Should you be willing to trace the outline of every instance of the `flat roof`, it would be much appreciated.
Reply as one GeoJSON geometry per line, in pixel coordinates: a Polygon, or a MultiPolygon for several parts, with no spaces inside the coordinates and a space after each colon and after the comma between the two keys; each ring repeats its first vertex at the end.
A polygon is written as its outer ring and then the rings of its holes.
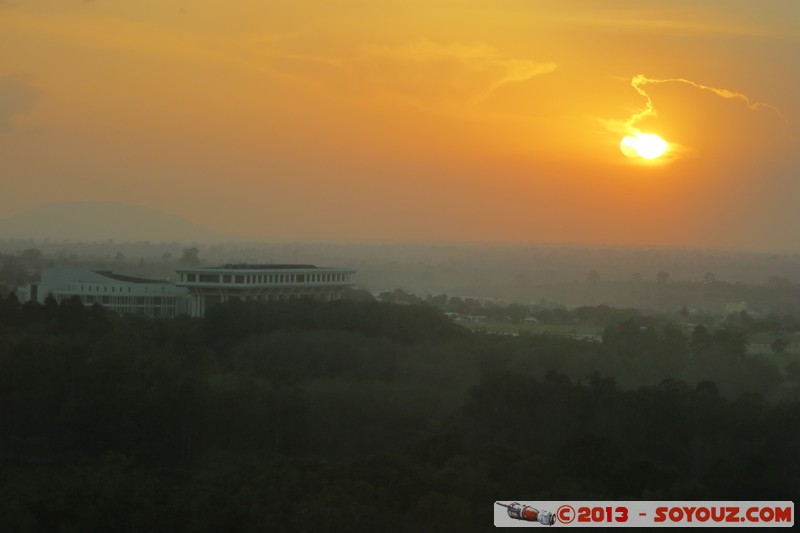
{"type": "Polygon", "coordinates": [[[93,272],[108,278],[118,281],[142,284],[157,284],[172,283],[166,280],[157,280],[137,277],[113,273],[111,270],[94,270],[93,272]]]}
{"type": "Polygon", "coordinates": [[[316,265],[300,264],[226,264],[220,267],[207,267],[213,269],[256,269],[317,269],[316,265]]]}
{"type": "Polygon", "coordinates": [[[354,270],[345,268],[327,267],[318,267],[314,265],[304,264],[227,264],[222,266],[210,267],[180,268],[175,272],[184,273],[202,273],[206,272],[221,273],[233,271],[259,271],[282,270],[342,271],[347,272],[355,272],[354,270]]]}

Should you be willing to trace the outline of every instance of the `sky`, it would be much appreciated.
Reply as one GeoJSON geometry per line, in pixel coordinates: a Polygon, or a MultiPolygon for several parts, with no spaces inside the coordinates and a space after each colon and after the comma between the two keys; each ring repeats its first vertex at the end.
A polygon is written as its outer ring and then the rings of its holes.
{"type": "Polygon", "coordinates": [[[800,252],[800,3],[796,0],[621,1],[565,0],[236,0],[0,0],[0,218],[45,204],[84,201],[123,202],[174,213],[227,235],[264,240],[431,242],[507,242],[586,245],[654,245],[800,252]],[[656,134],[668,143],[667,153],[653,160],[625,156],[619,141],[635,134],[656,134]]]}

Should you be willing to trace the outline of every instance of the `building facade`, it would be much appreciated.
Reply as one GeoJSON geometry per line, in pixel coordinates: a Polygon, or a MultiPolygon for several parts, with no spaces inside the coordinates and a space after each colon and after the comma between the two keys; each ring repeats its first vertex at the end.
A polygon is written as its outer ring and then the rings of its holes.
{"type": "Polygon", "coordinates": [[[171,317],[183,314],[199,317],[204,316],[207,309],[225,301],[278,301],[302,298],[309,298],[326,301],[338,299],[346,288],[352,285],[353,270],[317,267],[313,265],[259,265],[239,264],[216,267],[179,269],[180,281],[176,283],[164,280],[153,280],[118,274],[108,270],[94,270],[83,268],[43,268],[40,282],[16,289],[19,300],[43,303],[51,295],[59,302],[76,296],[87,306],[98,304],[120,314],[132,314],[156,317],[171,317]]]}
{"type": "Polygon", "coordinates": [[[278,301],[303,298],[309,298],[326,301],[338,299],[346,288],[353,285],[352,280],[355,270],[317,267],[313,265],[274,265],[232,264],[219,267],[184,269],[177,270],[181,280],[175,285],[188,289],[187,312],[192,316],[203,316],[208,308],[220,303],[233,300],[248,301],[278,301]]]}
{"type": "Polygon", "coordinates": [[[40,282],[31,284],[24,288],[17,288],[17,296],[22,301],[34,301],[42,303],[51,295],[59,302],[77,296],[85,306],[98,304],[112,311],[122,314],[131,314],[158,317],[171,317],[186,313],[187,290],[168,281],[155,280],[117,274],[109,270],[94,270],[83,268],[43,268],[40,282]]]}

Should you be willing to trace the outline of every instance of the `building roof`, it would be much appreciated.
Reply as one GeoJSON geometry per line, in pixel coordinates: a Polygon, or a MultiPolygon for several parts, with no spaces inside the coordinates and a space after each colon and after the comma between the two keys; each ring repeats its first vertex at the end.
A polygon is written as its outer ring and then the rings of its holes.
{"type": "Polygon", "coordinates": [[[180,273],[203,273],[207,272],[214,273],[223,273],[233,271],[263,271],[286,270],[306,271],[310,270],[317,271],[325,271],[354,272],[353,270],[344,268],[323,267],[307,264],[226,264],[221,266],[209,267],[186,267],[175,270],[180,273]]]}
{"type": "Polygon", "coordinates": [[[105,277],[118,281],[133,283],[150,284],[171,283],[166,280],[158,280],[142,278],[114,273],[109,270],[96,270],[94,272],[105,277]]]}
{"type": "Polygon", "coordinates": [[[248,270],[279,269],[317,269],[316,265],[300,264],[226,264],[220,267],[207,267],[210,269],[222,269],[220,268],[239,270],[237,269],[248,270]]]}

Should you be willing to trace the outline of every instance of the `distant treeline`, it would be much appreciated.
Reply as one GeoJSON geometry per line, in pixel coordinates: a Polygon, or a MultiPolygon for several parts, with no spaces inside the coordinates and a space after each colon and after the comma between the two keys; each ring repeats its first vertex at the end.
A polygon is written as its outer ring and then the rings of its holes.
{"type": "MultiPolygon", "coordinates": [[[[588,325],[604,327],[632,319],[643,325],[655,325],[673,321],[710,325],[723,324],[748,334],[757,333],[773,333],[778,334],[800,332],[800,308],[796,309],[794,300],[782,312],[772,311],[760,313],[744,311],[731,312],[727,314],[720,310],[716,312],[702,312],[682,306],[659,312],[636,306],[624,308],[614,307],[605,304],[576,306],[571,308],[561,305],[523,304],[493,301],[489,299],[465,298],[443,294],[432,295],[422,298],[401,289],[381,292],[377,298],[381,302],[432,306],[442,311],[467,316],[483,316],[491,320],[518,323],[531,318],[543,324],[556,325],[588,325]]],[[[783,289],[785,298],[791,300],[795,297],[800,303],[800,292],[788,286],[783,289]]],[[[774,287],[768,286],[772,294],[778,292],[774,287]]]]}
{"type": "Polygon", "coordinates": [[[703,313],[725,314],[727,304],[745,302],[752,313],[800,313],[799,255],[634,248],[580,248],[519,245],[458,246],[412,245],[334,245],[299,243],[233,243],[199,246],[178,243],[118,242],[78,243],[23,240],[0,242],[0,294],[36,279],[43,266],[75,266],[114,269],[130,274],[165,279],[174,277],[177,266],[217,265],[231,262],[304,263],[355,268],[357,284],[372,291],[398,287],[419,296],[449,294],[466,301],[477,298],[498,298],[527,305],[540,303],[564,305],[568,307],[608,305],[613,307],[672,312],[682,308],[703,313]]]}
{"type": "Polygon", "coordinates": [[[668,323],[647,324],[629,316],[607,327],[600,344],[544,335],[503,337],[472,333],[454,324],[431,306],[348,301],[333,302],[233,303],[215,307],[205,319],[118,317],[98,307],[85,308],[76,300],[21,305],[11,296],[0,300],[0,515],[8,531],[407,531],[413,528],[442,531],[482,531],[491,526],[493,501],[501,497],[529,500],[685,499],[788,500],[800,489],[800,404],[790,380],[765,359],[745,355],[744,338],[738,330],[697,328],[689,335],[668,323]]]}

